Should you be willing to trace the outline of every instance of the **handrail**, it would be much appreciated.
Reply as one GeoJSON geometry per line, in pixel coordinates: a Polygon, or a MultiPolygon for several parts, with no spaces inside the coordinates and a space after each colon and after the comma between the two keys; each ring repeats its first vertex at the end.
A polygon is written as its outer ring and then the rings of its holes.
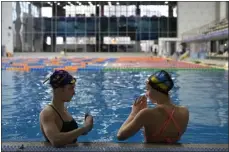
{"type": "Polygon", "coordinates": [[[192,29],[183,33],[184,34],[186,34],[194,31],[198,31],[198,30],[210,25],[217,23],[217,21],[215,20],[213,21],[198,27],[192,29]]]}

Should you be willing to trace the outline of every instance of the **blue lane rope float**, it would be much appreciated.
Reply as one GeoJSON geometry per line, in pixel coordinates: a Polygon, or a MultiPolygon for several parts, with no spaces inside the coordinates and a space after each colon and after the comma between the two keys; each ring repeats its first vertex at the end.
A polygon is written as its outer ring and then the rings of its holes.
{"type": "MultiPolygon", "coordinates": [[[[29,71],[52,71],[58,68],[59,69],[65,69],[63,68],[73,71],[102,71],[100,70],[107,71],[131,71],[129,70],[136,71],[145,71],[143,70],[149,71],[157,69],[178,70],[200,70],[204,71],[221,70],[225,70],[224,68],[220,68],[208,66],[201,66],[197,64],[184,63],[187,64],[183,69],[182,63],[176,63],[177,66],[172,67],[162,67],[164,66],[156,67],[157,66],[152,64],[153,62],[152,63],[151,61],[152,67],[144,67],[144,63],[142,67],[135,67],[133,61],[137,59],[128,58],[127,57],[128,61],[126,64],[128,65],[128,63],[132,63],[133,65],[129,66],[125,66],[125,63],[119,62],[118,58],[72,58],[68,59],[64,58],[54,59],[42,58],[38,58],[40,59],[15,59],[3,60],[2,65],[2,70],[29,71]],[[121,64],[121,67],[113,67],[108,64],[110,63],[114,63],[121,64]],[[73,66],[78,68],[72,68],[71,69],[71,65],[73,67],[73,66]]],[[[157,61],[153,61],[156,63],[157,63],[157,61]]],[[[163,61],[162,58],[161,61],[163,61]]]]}
{"type": "MultiPolygon", "coordinates": [[[[131,68],[127,67],[115,68],[110,68],[102,66],[88,66],[84,67],[80,67],[75,69],[69,69],[67,70],[78,71],[105,71],[103,72],[110,71],[150,71],[161,70],[163,69],[169,71],[225,71],[224,69],[216,68],[154,68],[131,68]]],[[[52,71],[56,69],[65,69],[65,66],[48,66],[43,68],[33,67],[29,67],[29,69],[28,71],[52,71]]],[[[25,71],[27,70],[23,70],[23,67],[19,66],[14,67],[8,66],[2,66],[1,70],[6,70],[16,71],[18,70],[25,71]]]]}

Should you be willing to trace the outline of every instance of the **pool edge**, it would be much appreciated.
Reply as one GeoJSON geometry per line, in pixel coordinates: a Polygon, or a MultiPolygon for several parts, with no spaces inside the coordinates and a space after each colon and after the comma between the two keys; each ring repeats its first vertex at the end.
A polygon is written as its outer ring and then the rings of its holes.
{"type": "MultiPolygon", "coordinates": [[[[228,144],[155,144],[137,143],[121,143],[103,142],[79,142],[79,143],[67,145],[69,146],[78,147],[78,146],[87,147],[114,147],[121,148],[125,147],[140,148],[227,148],[228,150],[228,144]]],[[[26,147],[27,146],[36,146],[47,147],[51,147],[50,143],[46,142],[2,142],[2,146],[20,146],[22,145],[26,147]]]]}

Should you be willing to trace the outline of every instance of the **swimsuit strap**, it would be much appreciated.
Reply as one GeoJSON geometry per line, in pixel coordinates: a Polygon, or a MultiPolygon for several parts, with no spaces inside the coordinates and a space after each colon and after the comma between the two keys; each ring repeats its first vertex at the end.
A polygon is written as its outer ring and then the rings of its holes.
{"type": "Polygon", "coordinates": [[[50,106],[54,109],[59,116],[63,122],[64,122],[64,121],[59,113],[55,108],[53,105],[48,105],[50,106]]]}

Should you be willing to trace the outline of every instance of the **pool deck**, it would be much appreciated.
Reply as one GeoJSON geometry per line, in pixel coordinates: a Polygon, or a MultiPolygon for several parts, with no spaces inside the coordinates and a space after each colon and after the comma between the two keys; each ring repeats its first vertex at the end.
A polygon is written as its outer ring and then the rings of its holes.
{"type": "MultiPolygon", "coordinates": [[[[118,143],[100,142],[83,142],[81,143],[71,144],[66,147],[70,147],[109,147],[113,147],[122,148],[126,147],[139,148],[224,148],[228,149],[228,144],[152,144],[134,143],[118,143]]],[[[45,142],[2,142],[2,146],[19,146],[23,145],[25,147],[30,146],[34,147],[38,146],[47,147],[52,147],[49,143],[45,142]]]]}
{"type": "Polygon", "coordinates": [[[224,60],[210,59],[197,59],[199,60],[193,59],[187,59],[183,61],[195,63],[197,61],[201,63],[202,64],[208,65],[212,66],[225,67],[226,63],[228,63],[228,60],[224,60]]]}

